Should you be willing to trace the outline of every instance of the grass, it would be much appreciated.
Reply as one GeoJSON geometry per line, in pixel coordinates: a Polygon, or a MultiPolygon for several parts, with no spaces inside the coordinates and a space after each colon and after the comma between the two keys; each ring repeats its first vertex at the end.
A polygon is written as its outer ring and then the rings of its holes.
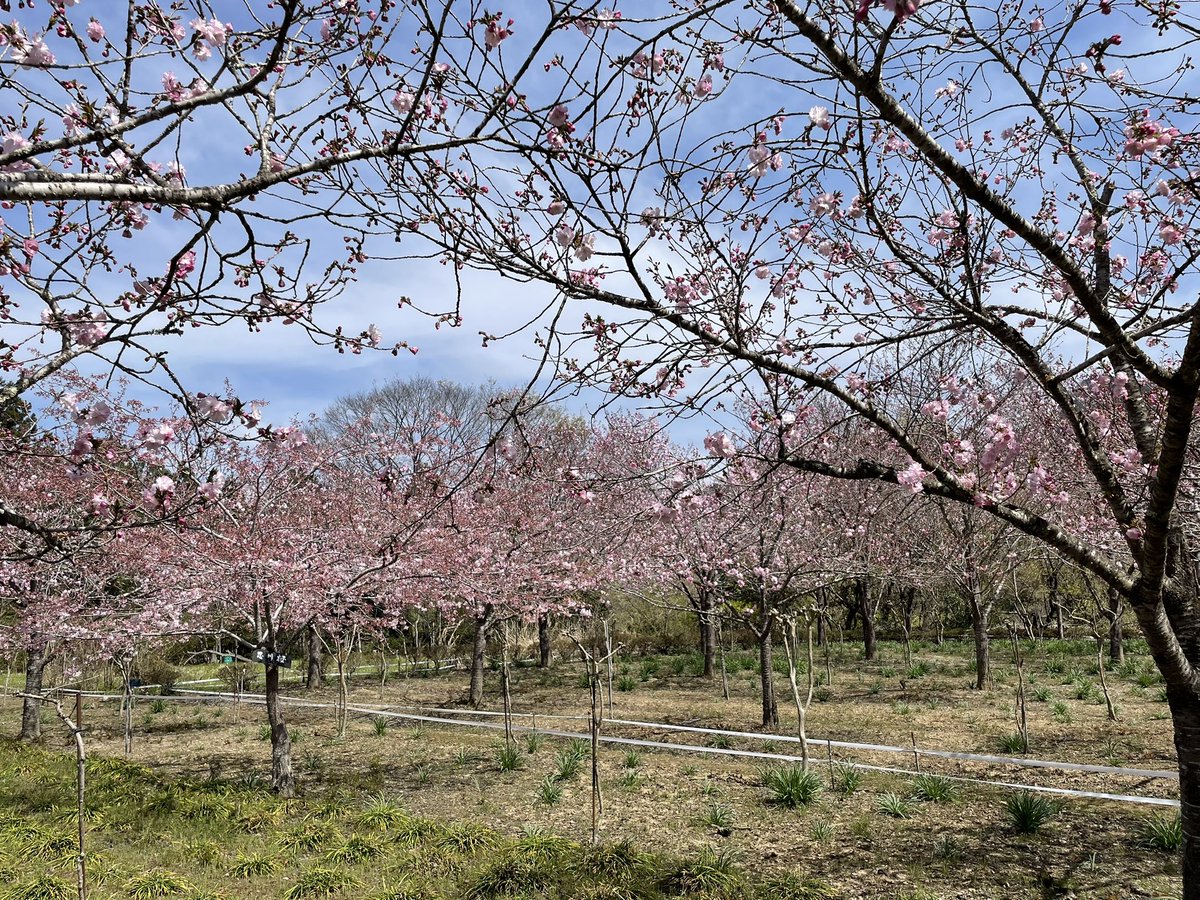
{"type": "Polygon", "coordinates": [[[1020,753],[1025,752],[1025,740],[1019,732],[1013,732],[1000,737],[997,742],[997,746],[1000,751],[1008,753],[1020,753]]]}
{"type": "Polygon", "coordinates": [[[953,781],[947,777],[925,773],[914,777],[911,782],[912,797],[918,801],[938,803],[947,803],[955,800],[956,790],[953,781]]]}
{"type": "Polygon", "coordinates": [[[369,798],[362,811],[357,814],[355,820],[360,826],[372,831],[382,832],[392,828],[401,823],[406,817],[404,810],[381,794],[377,794],[369,798]]]}
{"type": "Polygon", "coordinates": [[[885,792],[878,797],[877,804],[879,811],[890,817],[898,819],[908,819],[912,817],[915,811],[915,806],[912,800],[894,792],[885,792]]]}
{"type": "Polygon", "coordinates": [[[1171,853],[1179,851],[1183,843],[1183,836],[1181,820],[1178,814],[1148,817],[1139,824],[1136,833],[1138,842],[1141,846],[1154,850],[1171,853]]]}
{"type": "Polygon", "coordinates": [[[851,795],[862,786],[864,779],[864,774],[862,770],[849,763],[838,763],[833,766],[832,779],[832,785],[837,792],[847,796],[851,795]]]}
{"type": "Polygon", "coordinates": [[[743,888],[745,877],[736,863],[734,855],[727,850],[717,851],[705,846],[691,859],[680,862],[664,875],[660,881],[660,888],[684,895],[726,896],[735,894],[743,888]]]}
{"type": "Polygon", "coordinates": [[[42,873],[27,881],[8,885],[0,894],[0,900],[72,900],[76,895],[76,886],[57,876],[47,873],[42,873]]]}
{"type": "Polygon", "coordinates": [[[257,853],[247,854],[239,852],[234,863],[230,868],[229,873],[232,877],[241,878],[251,878],[275,873],[280,867],[279,861],[272,856],[257,853]]]}
{"type": "Polygon", "coordinates": [[[339,895],[343,892],[355,889],[360,885],[359,879],[345,869],[327,866],[317,865],[303,872],[291,887],[283,892],[283,900],[307,900],[307,898],[327,898],[339,895]]]}
{"type": "Polygon", "coordinates": [[[715,801],[709,803],[705,810],[698,818],[698,825],[720,829],[728,829],[733,823],[733,813],[730,807],[715,801]]]}
{"type": "Polygon", "coordinates": [[[185,878],[172,872],[160,869],[134,874],[124,885],[125,894],[132,900],[153,900],[180,896],[192,891],[192,885],[185,878]]]}
{"type": "Polygon", "coordinates": [[[578,773],[587,753],[579,754],[577,746],[573,744],[559,751],[556,757],[556,777],[560,780],[568,780],[574,778],[578,773]]]}
{"type": "Polygon", "coordinates": [[[518,747],[514,744],[500,747],[497,754],[497,762],[499,767],[502,772],[512,772],[523,768],[524,764],[523,755],[518,747]]]}
{"type": "Polygon", "coordinates": [[[819,797],[823,787],[820,777],[813,771],[805,771],[798,765],[787,765],[765,769],[762,774],[762,781],[770,793],[770,802],[790,808],[809,805],[819,797]]]}
{"type": "Polygon", "coordinates": [[[1019,834],[1034,834],[1041,830],[1058,812],[1058,805],[1043,794],[1025,791],[1021,791],[1006,797],[1003,807],[1010,826],[1019,834]]]}
{"type": "MultiPolygon", "coordinates": [[[[304,880],[308,895],[333,900],[450,900],[477,886],[487,896],[483,872],[521,897],[561,900],[676,896],[695,881],[671,876],[713,868],[696,864],[700,846],[730,847],[735,887],[690,896],[714,900],[831,896],[813,875],[841,883],[843,899],[854,895],[847,859],[852,854],[872,862],[855,867],[863,879],[893,871],[900,878],[879,891],[882,900],[896,900],[919,885],[932,896],[952,896],[959,881],[978,879],[980,896],[1012,896],[1033,886],[1038,867],[1065,872],[1074,834],[1085,834],[1100,860],[1074,877],[1085,894],[1123,870],[1156,895],[1169,895],[1173,862],[1133,811],[1099,812],[1073,801],[1049,841],[1017,838],[1000,806],[1008,794],[985,788],[960,789],[954,806],[918,805],[916,779],[871,773],[863,783],[861,770],[813,761],[829,792],[855,796],[814,803],[803,813],[754,805],[770,796],[746,761],[637,749],[633,766],[624,747],[601,747],[600,766],[606,789],[601,838],[637,834],[632,880],[620,881],[599,858],[610,850],[581,848],[556,835],[507,836],[487,831],[495,845],[472,850],[473,839],[445,839],[447,824],[421,816],[473,817],[514,834],[523,818],[586,843],[588,744],[582,743],[574,781],[556,778],[559,753],[574,756],[574,745],[548,735],[520,773],[499,774],[489,737],[468,738],[433,728],[423,743],[409,742],[407,729],[394,723],[385,741],[373,737],[370,717],[359,721],[342,745],[318,716],[296,715],[305,735],[296,760],[310,753],[325,761],[320,772],[299,771],[301,796],[286,804],[270,796],[262,776],[267,747],[254,741],[258,723],[244,707],[235,726],[232,707],[220,725],[210,711],[208,730],[140,747],[168,764],[158,771],[102,756],[119,752],[119,719],[94,716],[89,774],[90,838],[110,863],[92,868],[94,900],[129,900],[123,886],[138,872],[170,870],[194,887],[178,900],[283,900],[283,893],[304,880]],[[979,849],[993,847],[1023,873],[1009,894],[980,860],[979,849]],[[909,799],[914,821],[891,820],[875,808],[884,789],[909,799]],[[378,855],[360,862],[326,857],[358,836],[381,847],[378,855]],[[324,869],[347,875],[357,884],[319,895],[309,872],[324,869]],[[617,779],[626,767],[649,774],[635,795],[622,795],[617,779]],[[780,845],[803,855],[802,872],[780,873],[793,857],[758,858],[780,845]],[[431,771],[436,790],[416,791],[418,767],[431,771]],[[530,859],[540,860],[532,887],[520,887],[530,859]],[[257,761],[236,757],[248,744],[257,761]],[[983,822],[977,834],[966,829],[969,821],[983,822]],[[542,802],[542,781],[555,799],[542,802]],[[603,876],[584,876],[588,867],[599,867],[603,876]]],[[[29,900],[54,900],[54,884],[74,889],[70,858],[71,760],[45,750],[0,743],[0,839],[13,835],[0,851],[0,899],[31,889],[29,900]],[[53,851],[45,866],[32,867],[18,852],[18,840],[32,852],[53,851]],[[37,827],[18,839],[14,830],[18,819],[37,827]],[[44,870],[47,891],[32,882],[44,870]]],[[[888,743],[905,743],[912,727],[924,745],[947,722],[971,721],[977,733],[997,735],[1012,727],[1012,694],[956,694],[964,677],[942,652],[930,651],[931,673],[902,696],[916,722],[895,724],[900,683],[888,680],[881,697],[862,696],[878,670],[867,669],[860,678],[835,668],[837,705],[822,709],[818,731],[852,739],[861,706],[878,711],[888,743]]],[[[1134,761],[1160,754],[1163,740],[1102,727],[1103,708],[1074,700],[1074,689],[1042,674],[1040,657],[1031,653],[1028,667],[1054,694],[1029,712],[1041,753],[1053,758],[1066,741],[1088,762],[1118,753],[1134,761]],[[1066,699],[1078,724],[1069,729],[1051,724],[1051,701],[1066,699]],[[1120,741],[1109,747],[1102,738],[1116,732],[1120,741]]],[[[641,704],[677,702],[666,692],[696,689],[694,711],[672,706],[680,720],[720,725],[752,714],[757,685],[737,678],[724,713],[713,702],[720,686],[673,679],[639,685],[628,718],[643,718],[641,704]]],[[[1109,681],[1136,725],[1163,709],[1128,679],[1109,681]]],[[[574,677],[560,672],[521,674],[542,691],[574,677]]],[[[182,708],[171,705],[155,723],[166,736],[182,708]]],[[[897,651],[887,658],[904,678],[907,667],[897,651]]],[[[1069,657],[1071,667],[1083,672],[1085,659],[1069,657]]],[[[520,734],[520,751],[527,751],[528,732],[520,734]]],[[[1162,845],[1171,846],[1169,819],[1162,845]]],[[[51,730],[50,746],[63,746],[51,730]]]]}
{"type": "Polygon", "coordinates": [[[563,793],[563,787],[557,778],[552,775],[547,775],[540,783],[537,792],[537,802],[543,805],[552,806],[556,804],[561,800],[563,793]]]}

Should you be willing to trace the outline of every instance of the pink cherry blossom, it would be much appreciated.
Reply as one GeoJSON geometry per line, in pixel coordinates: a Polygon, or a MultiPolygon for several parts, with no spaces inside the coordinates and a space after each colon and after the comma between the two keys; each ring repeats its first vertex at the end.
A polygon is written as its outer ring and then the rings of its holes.
{"type": "Polygon", "coordinates": [[[711,456],[728,459],[736,455],[736,449],[731,437],[726,432],[717,432],[704,437],[704,448],[711,456]]]}
{"type": "Polygon", "coordinates": [[[97,43],[105,39],[105,30],[103,26],[99,21],[92,19],[88,24],[86,30],[87,35],[90,40],[97,43]]]}
{"type": "Polygon", "coordinates": [[[567,125],[569,120],[569,113],[567,107],[561,103],[552,108],[547,120],[550,126],[557,128],[561,128],[567,125]]]}

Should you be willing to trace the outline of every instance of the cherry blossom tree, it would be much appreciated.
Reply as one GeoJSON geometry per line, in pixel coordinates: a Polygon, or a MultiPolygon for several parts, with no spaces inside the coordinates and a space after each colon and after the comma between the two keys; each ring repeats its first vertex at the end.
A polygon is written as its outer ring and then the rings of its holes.
{"type": "MultiPolygon", "coordinates": [[[[541,122],[545,115],[523,102],[523,84],[538,74],[547,39],[572,19],[563,9],[533,32],[478,4],[401,4],[363,0],[337,4],[285,0],[268,5],[246,3],[214,9],[203,3],[88,10],[71,4],[23,5],[0,29],[3,112],[0,116],[0,372],[0,405],[7,406],[53,373],[67,369],[120,372],[159,387],[202,412],[209,400],[177,382],[168,352],[185,333],[235,324],[254,332],[289,324],[341,352],[416,350],[400,334],[387,338],[375,324],[349,322],[321,308],[351,286],[364,262],[395,259],[396,224],[377,216],[405,186],[415,167],[445,173],[448,191],[462,190],[450,161],[463,147],[486,140],[508,141],[513,121],[541,122]]],[[[2,511],[9,523],[36,525],[17,511],[2,511]]],[[[454,302],[437,312],[453,325],[459,318],[454,302]]],[[[228,398],[235,415],[244,411],[239,398],[228,398]]]]}
{"type": "Polygon", "coordinates": [[[411,192],[407,217],[452,261],[546,282],[583,309],[574,339],[557,328],[564,375],[687,410],[713,403],[749,372],[768,373],[812,397],[823,396],[878,435],[879,452],[853,460],[811,442],[788,445],[785,464],[830,477],[883,482],[977,508],[1061,554],[1128,598],[1168,687],[1180,765],[1185,839],[1184,896],[1200,897],[1200,652],[1191,528],[1185,519],[1189,449],[1200,377],[1200,325],[1196,315],[1197,107],[1185,86],[1200,32],[1194,10],[1178,5],[1116,0],[1055,6],[938,2],[834,4],[781,0],[770,4],[639,7],[636,16],[582,17],[544,56],[548,77],[530,103],[555,94],[550,114],[513,137],[508,153],[464,151],[457,170],[472,189],[450,195],[440,174],[411,192]],[[1001,360],[1029,391],[996,395],[950,367],[914,395],[908,371],[948,347],[980,369],[1001,360]],[[956,433],[925,443],[969,397],[985,413],[986,441],[956,433]],[[1035,452],[1047,432],[1072,453],[1051,460],[1035,452]],[[1020,405],[1028,392],[1041,397],[1042,424],[1027,421],[1020,405]]]}

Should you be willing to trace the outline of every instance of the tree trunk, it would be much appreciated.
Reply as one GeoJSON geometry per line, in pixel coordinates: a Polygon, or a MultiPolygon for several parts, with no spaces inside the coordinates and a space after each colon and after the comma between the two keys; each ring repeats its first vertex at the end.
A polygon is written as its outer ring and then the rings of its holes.
{"type": "Polygon", "coordinates": [[[762,700],[762,727],[767,728],[778,726],[779,721],[774,682],[771,626],[769,622],[765,624],[763,632],[759,634],[759,644],[762,700]]]}
{"type": "Polygon", "coordinates": [[[1122,615],[1124,611],[1121,595],[1116,590],[1110,589],[1108,595],[1108,617],[1110,621],[1109,636],[1109,659],[1112,664],[1119,665],[1124,662],[1122,615]]]}
{"type": "Polygon", "coordinates": [[[306,686],[309,690],[322,686],[323,681],[323,668],[322,643],[315,625],[309,624],[307,632],[307,669],[306,686]]]}
{"type": "Polygon", "coordinates": [[[857,611],[863,622],[864,659],[869,661],[875,659],[877,651],[875,624],[870,592],[870,583],[867,577],[856,579],[854,587],[857,600],[857,611]]]}
{"type": "Polygon", "coordinates": [[[1182,858],[1183,900],[1200,900],[1200,701],[1193,690],[1186,687],[1167,685],[1167,695],[1172,714],[1179,770],[1180,811],[1183,836],[1182,858]]]}
{"type": "Polygon", "coordinates": [[[539,662],[539,668],[550,668],[552,661],[551,626],[550,616],[547,612],[539,615],[538,622],[539,662]]]}
{"type": "Polygon", "coordinates": [[[976,667],[976,690],[984,690],[990,679],[990,641],[988,632],[987,611],[982,598],[977,596],[978,588],[974,588],[969,604],[972,622],[975,649],[976,667]]]}
{"type": "MultiPolygon", "coordinates": [[[[39,643],[34,647],[28,648],[26,654],[25,693],[29,695],[41,695],[43,690],[43,674],[49,658],[44,643],[39,643]]],[[[41,702],[27,695],[23,700],[21,729],[18,738],[23,741],[30,742],[38,740],[41,734],[41,702]]]]}
{"type": "Polygon", "coordinates": [[[271,779],[272,791],[287,799],[293,797],[295,792],[295,783],[291,759],[291,741],[284,718],[284,713],[280,693],[280,672],[278,666],[267,664],[265,678],[266,704],[270,730],[272,758],[271,779]]]}
{"type": "Polygon", "coordinates": [[[714,619],[713,598],[706,592],[701,596],[700,607],[698,612],[701,649],[703,656],[703,678],[713,678],[716,673],[716,631],[714,619]]]}
{"type": "Polygon", "coordinates": [[[484,687],[485,657],[487,645],[488,635],[492,622],[492,609],[490,605],[485,608],[484,614],[476,618],[476,627],[473,644],[471,670],[468,703],[475,708],[479,708],[483,700],[484,687]]]}

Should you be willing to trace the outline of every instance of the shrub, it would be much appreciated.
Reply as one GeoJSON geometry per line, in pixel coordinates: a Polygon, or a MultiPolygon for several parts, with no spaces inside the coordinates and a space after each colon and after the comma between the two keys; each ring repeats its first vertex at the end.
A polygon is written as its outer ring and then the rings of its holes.
{"type": "Polygon", "coordinates": [[[1051,693],[1048,687],[1040,686],[1033,689],[1032,694],[1034,700],[1038,702],[1046,702],[1050,701],[1051,693]]]}
{"type": "Polygon", "coordinates": [[[803,770],[799,765],[794,764],[765,769],[762,776],[763,783],[771,793],[770,801],[791,808],[808,805],[818,798],[823,786],[820,778],[815,772],[803,770]]]}
{"type": "Polygon", "coordinates": [[[178,682],[181,676],[180,670],[160,657],[150,655],[138,657],[135,668],[137,678],[145,685],[158,685],[160,693],[165,695],[170,694],[178,682]]]}
{"type": "Polygon", "coordinates": [[[617,680],[616,685],[616,689],[621,692],[631,692],[637,687],[637,680],[630,675],[622,675],[617,680]]]}
{"type": "Polygon", "coordinates": [[[878,809],[885,814],[894,818],[901,819],[911,818],[914,812],[914,807],[912,801],[894,792],[887,792],[879,796],[877,803],[878,809]]]}
{"type": "Polygon", "coordinates": [[[1164,852],[1176,852],[1182,847],[1183,835],[1180,816],[1175,814],[1154,816],[1143,820],[1139,825],[1137,831],[1138,843],[1145,847],[1164,852]]]}
{"type": "Polygon", "coordinates": [[[1052,706],[1052,715],[1055,720],[1063,724],[1069,724],[1072,720],[1068,704],[1062,701],[1055,701],[1052,706]]]}
{"type": "Polygon", "coordinates": [[[641,755],[638,751],[631,749],[625,755],[623,764],[626,769],[637,769],[641,764],[641,755]]]}
{"type": "Polygon", "coordinates": [[[251,689],[256,677],[255,668],[248,664],[240,662],[221,666],[217,671],[217,677],[227,689],[234,692],[241,693],[251,689]]]}
{"type": "Polygon", "coordinates": [[[950,779],[939,775],[925,773],[917,775],[912,781],[912,794],[915,800],[940,803],[953,801],[956,792],[954,784],[950,779]]]}
{"type": "Polygon", "coordinates": [[[1040,830],[1058,811],[1057,804],[1042,794],[1026,791],[1021,791],[1006,798],[1004,808],[1010,823],[1018,834],[1033,834],[1040,830]]]}
{"type": "Polygon", "coordinates": [[[537,731],[530,731],[525,734],[525,739],[526,751],[530,754],[536,754],[543,744],[545,739],[543,734],[537,731]]]}
{"type": "Polygon", "coordinates": [[[388,731],[389,723],[385,717],[376,716],[371,719],[374,734],[379,737],[385,737],[388,731]]]}

